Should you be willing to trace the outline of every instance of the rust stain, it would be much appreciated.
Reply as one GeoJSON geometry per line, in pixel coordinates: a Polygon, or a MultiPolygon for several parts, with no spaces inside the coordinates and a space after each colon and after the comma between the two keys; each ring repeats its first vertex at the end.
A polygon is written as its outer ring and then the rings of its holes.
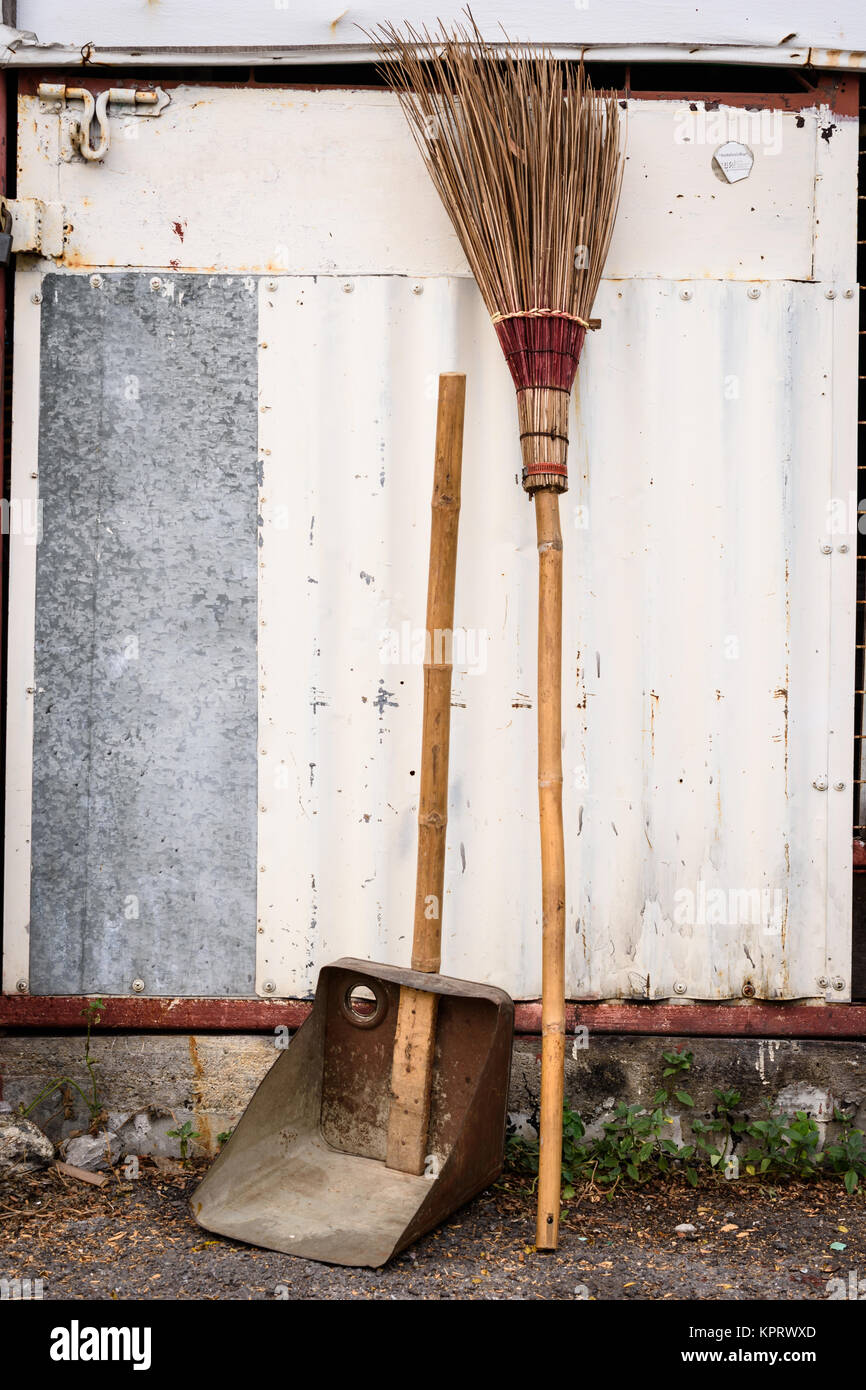
{"type": "Polygon", "coordinates": [[[183,242],[185,233],[188,223],[185,219],[182,223],[180,220],[175,220],[172,224],[172,229],[175,235],[183,242]]]}
{"type": "Polygon", "coordinates": [[[200,1143],[209,1156],[215,1153],[214,1140],[209,1119],[204,1111],[204,1088],[205,1074],[204,1067],[198,1053],[197,1045],[195,1036],[191,1035],[189,1039],[189,1051],[194,1073],[196,1078],[193,1087],[193,1106],[196,1122],[196,1126],[200,1135],[200,1143]]]}

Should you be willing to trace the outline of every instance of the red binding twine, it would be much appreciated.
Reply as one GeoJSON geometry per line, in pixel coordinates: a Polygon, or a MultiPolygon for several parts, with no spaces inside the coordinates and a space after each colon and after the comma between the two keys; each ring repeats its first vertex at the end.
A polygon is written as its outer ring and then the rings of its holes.
{"type": "Polygon", "coordinates": [[[557,311],[536,311],[497,317],[492,321],[517,390],[538,386],[571,392],[587,328],[584,321],[557,311]]]}

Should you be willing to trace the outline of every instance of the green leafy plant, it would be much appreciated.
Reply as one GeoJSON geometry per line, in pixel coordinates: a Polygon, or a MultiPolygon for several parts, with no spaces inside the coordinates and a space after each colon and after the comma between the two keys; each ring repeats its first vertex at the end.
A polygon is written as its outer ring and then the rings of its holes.
{"type": "Polygon", "coordinates": [[[846,1190],[850,1194],[856,1190],[862,1177],[866,1180],[866,1136],[862,1130],[853,1127],[851,1117],[836,1109],[833,1117],[840,1125],[840,1132],[834,1141],[824,1147],[821,1156],[825,1170],[842,1176],[846,1190]]]}
{"type": "MultiPolygon", "coordinates": [[[[581,1116],[566,1105],[563,1115],[563,1200],[573,1197],[579,1184],[597,1185],[612,1195],[620,1183],[641,1183],[657,1175],[681,1175],[691,1186],[697,1186],[702,1172],[711,1177],[726,1173],[735,1150],[741,1151],[739,1161],[748,1176],[771,1179],[792,1177],[809,1180],[822,1172],[842,1178],[847,1191],[852,1194],[866,1175],[866,1134],[854,1127],[850,1117],[837,1109],[833,1117],[839,1126],[838,1136],[821,1150],[819,1125],[803,1110],[789,1115],[775,1113],[768,1103],[764,1117],[752,1121],[740,1113],[742,1097],[738,1090],[714,1089],[714,1107],[708,1119],[697,1115],[690,1120],[694,1143],[678,1145],[671,1136],[672,1119],[668,1113],[674,1103],[692,1110],[695,1103],[683,1084],[695,1058],[692,1052],[663,1052],[662,1082],[649,1104],[619,1102],[611,1117],[602,1123],[600,1135],[588,1140],[581,1116]]],[[[538,1170],[538,1142],[515,1136],[507,1142],[507,1160],[511,1169],[535,1175],[538,1170]]]]}
{"type": "Polygon", "coordinates": [[[224,1147],[230,1138],[233,1132],[233,1128],[232,1130],[222,1131],[217,1136],[217,1142],[220,1148],[224,1147]]]}
{"type": "Polygon", "coordinates": [[[106,1006],[102,998],[90,999],[81,1011],[86,1023],[83,1061],[89,1077],[88,1095],[72,1077],[64,1076],[53,1078],[27,1107],[21,1106],[21,1113],[27,1116],[53,1094],[67,1087],[77,1092],[88,1109],[91,1127],[95,1126],[102,1115],[103,1107],[99,1094],[95,1063],[90,1051],[92,1030],[101,1020],[101,1015],[106,1006]]]}
{"type": "Polygon", "coordinates": [[[200,1133],[194,1129],[192,1121],[187,1120],[175,1129],[165,1131],[167,1136],[179,1139],[181,1162],[187,1162],[189,1143],[201,1137],[200,1133]]]}

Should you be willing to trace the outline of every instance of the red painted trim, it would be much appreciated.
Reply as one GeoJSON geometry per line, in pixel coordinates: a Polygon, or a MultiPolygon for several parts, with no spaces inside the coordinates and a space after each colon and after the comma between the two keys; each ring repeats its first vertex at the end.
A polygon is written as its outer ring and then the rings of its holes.
{"type": "MultiPolygon", "coordinates": [[[[597,1033],[673,1036],[727,1036],[866,1039],[866,1005],[749,1002],[713,1004],[621,1003],[586,1002],[567,1005],[567,1026],[570,1033],[580,1024],[597,1033]]],[[[279,1025],[298,1028],[311,1011],[310,1002],[295,1000],[106,997],[99,1028],[129,1031],[269,1032],[279,1025]]],[[[0,1000],[0,1027],[15,1029],[82,1029],[82,1011],[90,999],[82,996],[1,995],[0,1000]]],[[[541,1035],[541,1004],[526,1000],[515,1005],[515,1033],[541,1035]]]]}
{"type": "MultiPolygon", "coordinates": [[[[684,79],[687,71],[692,80],[688,90],[644,90],[640,88],[641,64],[631,63],[628,97],[643,101],[652,100],[673,101],[683,104],[693,101],[750,109],[776,109],[793,112],[824,104],[837,115],[857,118],[859,108],[859,74],[854,72],[844,75],[797,68],[787,69],[792,78],[792,91],[786,92],[738,92],[701,90],[700,65],[681,65],[684,79]],[[793,90],[798,73],[804,84],[802,90],[793,90]]],[[[661,64],[652,63],[648,66],[664,66],[663,59],[661,64]]]]}
{"type": "MultiPolygon", "coordinates": [[[[304,1001],[225,998],[148,998],[103,996],[105,1007],[100,1016],[99,1027],[131,1031],[268,1032],[281,1024],[297,1029],[309,1014],[312,1004],[304,1001]]],[[[84,1028],[82,1010],[98,996],[41,996],[0,994],[0,1026],[8,1028],[37,1029],[80,1029],[84,1028]]]]}

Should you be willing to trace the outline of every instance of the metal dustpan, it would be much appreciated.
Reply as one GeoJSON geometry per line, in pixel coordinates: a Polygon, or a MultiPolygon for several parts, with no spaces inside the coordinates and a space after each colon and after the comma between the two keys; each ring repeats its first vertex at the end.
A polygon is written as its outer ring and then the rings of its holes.
{"type": "Polygon", "coordinates": [[[347,958],[321,969],[312,1013],[262,1082],[229,1141],[193,1197],[193,1212],[200,1225],[219,1234],[291,1254],[342,1265],[381,1266],[495,1179],[501,1169],[513,1027],[513,1003],[500,989],[347,958]],[[395,1031],[402,987],[435,993],[439,1002],[425,1174],[418,1176],[386,1166],[395,1031]],[[358,996],[372,994],[367,1018],[356,1016],[358,996]]]}
{"type": "Polygon", "coordinates": [[[192,1198],[192,1211],[201,1226],[223,1235],[298,1256],[343,1265],[380,1266],[489,1184],[502,1168],[513,1028],[513,1002],[502,989],[446,977],[439,973],[447,800],[452,655],[435,639],[452,631],[465,378],[451,373],[440,378],[427,609],[428,654],[424,669],[424,710],[412,970],[345,958],[321,969],[311,1014],[262,1082],[231,1137],[192,1198]]]}

